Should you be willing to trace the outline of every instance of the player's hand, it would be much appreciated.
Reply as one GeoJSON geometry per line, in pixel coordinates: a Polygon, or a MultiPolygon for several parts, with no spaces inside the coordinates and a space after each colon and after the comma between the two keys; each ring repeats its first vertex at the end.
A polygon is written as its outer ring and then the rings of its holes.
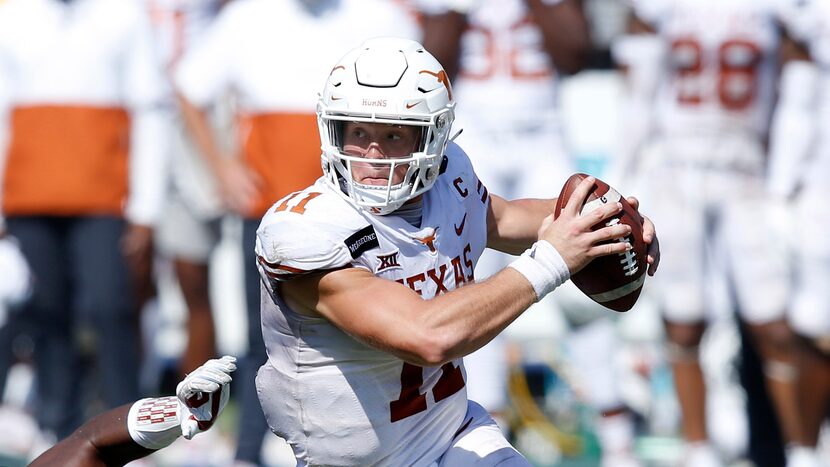
{"type": "Polygon", "coordinates": [[[235,357],[225,356],[221,358],[209,360],[204,364],[189,374],[177,386],[177,395],[180,402],[188,410],[190,414],[183,414],[181,425],[182,435],[187,439],[191,439],[195,434],[209,430],[227,403],[229,396],[229,384],[232,379],[230,375],[236,368],[235,357]]]}
{"type": "Polygon", "coordinates": [[[581,208],[588,196],[596,180],[594,177],[586,177],[579,184],[558,216],[554,221],[552,214],[545,219],[539,231],[539,238],[550,242],[562,256],[572,275],[580,270],[596,257],[622,253],[631,248],[629,242],[609,242],[612,240],[628,236],[632,230],[626,223],[603,227],[594,231],[593,226],[620,213],[622,209],[621,203],[607,203],[584,215],[580,214],[581,208]]]}
{"type": "Polygon", "coordinates": [[[220,192],[223,200],[227,207],[237,213],[244,215],[248,214],[253,205],[259,190],[263,183],[260,177],[243,162],[238,158],[225,158],[222,167],[217,175],[218,179],[220,192]]]}
{"type": "MultiPolygon", "coordinates": [[[[647,272],[651,277],[655,274],[660,262],[660,257],[659,242],[656,234],[655,227],[651,220],[646,216],[640,213],[644,220],[643,225],[643,241],[648,245],[647,258],[648,268],[647,272]]],[[[633,208],[639,211],[639,200],[634,197],[627,197],[626,200],[633,208]]]]}

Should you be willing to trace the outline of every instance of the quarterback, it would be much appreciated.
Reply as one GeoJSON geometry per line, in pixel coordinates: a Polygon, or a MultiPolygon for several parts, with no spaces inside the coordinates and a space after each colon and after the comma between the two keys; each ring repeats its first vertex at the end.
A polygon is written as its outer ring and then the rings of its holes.
{"type": "MultiPolygon", "coordinates": [[[[614,202],[582,216],[580,208],[593,184],[593,177],[584,180],[558,219],[552,220],[555,200],[525,199],[509,201],[488,192],[477,178],[465,152],[450,140],[455,104],[447,73],[418,42],[388,37],[371,39],[349,52],[333,67],[319,99],[317,112],[322,148],[323,175],[314,185],[281,199],[266,213],[258,230],[256,252],[263,282],[262,327],[269,359],[257,374],[257,389],[269,427],[292,446],[299,465],[424,466],[459,465],[530,465],[508,442],[486,410],[467,399],[463,357],[487,343],[530,306],[598,256],[619,254],[631,247],[625,242],[607,242],[628,235],[630,227],[621,225],[592,229],[595,224],[618,213],[622,207],[614,202]],[[473,270],[486,246],[521,256],[486,281],[476,282],[473,270]]],[[[643,234],[649,244],[649,273],[653,275],[660,259],[653,224],[646,220],[643,234]]]]}

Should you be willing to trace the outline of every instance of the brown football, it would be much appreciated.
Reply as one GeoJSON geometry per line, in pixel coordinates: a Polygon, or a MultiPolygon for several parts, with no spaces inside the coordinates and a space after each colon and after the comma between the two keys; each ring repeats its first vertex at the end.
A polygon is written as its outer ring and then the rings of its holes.
{"type": "MultiPolygon", "coordinates": [[[[643,240],[642,234],[643,218],[617,191],[601,180],[597,179],[581,210],[582,214],[590,212],[604,204],[618,201],[622,203],[623,209],[620,214],[594,226],[595,230],[607,225],[613,225],[620,222],[627,224],[632,228],[631,236],[627,238],[634,248],[624,253],[596,258],[570,278],[575,285],[591,299],[613,310],[620,312],[627,311],[633,307],[639,296],[646,277],[647,263],[647,246],[643,240]]],[[[580,182],[589,175],[577,172],[567,180],[560,193],[555,210],[555,217],[557,217],[580,182]]]]}

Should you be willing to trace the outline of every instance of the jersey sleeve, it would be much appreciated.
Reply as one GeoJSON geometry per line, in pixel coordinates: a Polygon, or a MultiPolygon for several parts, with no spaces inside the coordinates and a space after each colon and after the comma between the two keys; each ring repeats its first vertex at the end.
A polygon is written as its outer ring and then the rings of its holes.
{"type": "Polygon", "coordinates": [[[315,272],[337,269],[349,266],[352,260],[345,243],[336,241],[334,236],[318,223],[301,218],[290,213],[278,213],[270,218],[266,217],[257,232],[256,251],[258,267],[263,278],[280,281],[289,280],[299,275],[315,272]]]}
{"type": "Polygon", "coordinates": [[[255,249],[259,270],[266,283],[289,280],[301,275],[350,267],[372,268],[365,264],[364,252],[378,245],[378,240],[374,230],[367,220],[336,194],[330,192],[319,182],[306,190],[293,193],[280,200],[266,213],[258,229],[255,249]]]}

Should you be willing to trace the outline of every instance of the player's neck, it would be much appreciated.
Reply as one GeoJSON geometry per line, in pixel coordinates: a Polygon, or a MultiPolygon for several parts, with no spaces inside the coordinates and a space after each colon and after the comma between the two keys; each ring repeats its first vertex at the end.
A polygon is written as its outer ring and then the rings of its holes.
{"type": "Polygon", "coordinates": [[[422,218],[423,202],[423,196],[419,196],[414,199],[410,200],[391,214],[402,218],[415,227],[420,228],[422,218]]]}

